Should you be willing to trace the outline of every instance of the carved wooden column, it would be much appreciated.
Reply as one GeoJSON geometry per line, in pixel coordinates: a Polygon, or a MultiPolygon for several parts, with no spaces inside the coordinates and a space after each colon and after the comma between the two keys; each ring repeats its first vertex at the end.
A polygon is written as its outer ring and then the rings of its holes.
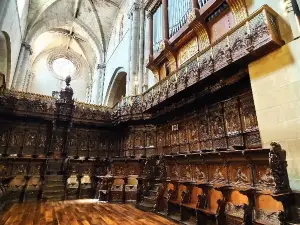
{"type": "Polygon", "coordinates": [[[169,31],[168,16],[168,0],[162,0],[163,10],[163,38],[164,40],[168,40],[169,38],[169,31]]]}

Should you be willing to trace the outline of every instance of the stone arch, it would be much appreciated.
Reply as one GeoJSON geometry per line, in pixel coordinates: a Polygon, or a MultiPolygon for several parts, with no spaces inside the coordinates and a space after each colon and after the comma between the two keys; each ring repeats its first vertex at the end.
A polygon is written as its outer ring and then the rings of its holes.
{"type": "Polygon", "coordinates": [[[0,73],[4,74],[5,75],[5,79],[6,85],[8,88],[10,83],[11,63],[11,47],[10,38],[8,34],[6,32],[2,31],[0,33],[0,73]]]}
{"type": "Polygon", "coordinates": [[[106,105],[110,107],[114,106],[117,103],[122,99],[122,97],[126,95],[126,80],[127,74],[124,69],[125,68],[119,67],[115,70],[115,71],[113,75],[109,84],[108,89],[106,96],[106,105]]]}

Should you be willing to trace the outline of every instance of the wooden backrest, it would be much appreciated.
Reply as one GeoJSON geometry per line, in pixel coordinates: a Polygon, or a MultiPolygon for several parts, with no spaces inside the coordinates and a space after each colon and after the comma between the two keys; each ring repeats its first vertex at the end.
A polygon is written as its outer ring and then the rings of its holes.
{"type": "Polygon", "coordinates": [[[203,194],[203,190],[200,188],[194,186],[192,189],[190,201],[191,204],[195,204],[195,207],[198,201],[198,195],[202,195],[203,194]]]}
{"type": "Polygon", "coordinates": [[[212,212],[216,213],[218,208],[218,203],[216,202],[220,199],[223,199],[223,196],[221,192],[216,190],[212,188],[208,192],[208,210],[212,211],[212,212]]]}
{"type": "Polygon", "coordinates": [[[178,187],[178,190],[176,200],[177,202],[181,202],[181,196],[183,191],[187,192],[185,191],[187,191],[187,187],[184,185],[180,184],[178,187]]]}
{"type": "Polygon", "coordinates": [[[115,180],[114,178],[113,185],[116,186],[124,185],[124,180],[119,178],[116,178],[115,180]]]}
{"type": "Polygon", "coordinates": [[[133,186],[138,185],[138,180],[134,177],[129,177],[127,180],[127,185],[135,185],[133,186]]]}

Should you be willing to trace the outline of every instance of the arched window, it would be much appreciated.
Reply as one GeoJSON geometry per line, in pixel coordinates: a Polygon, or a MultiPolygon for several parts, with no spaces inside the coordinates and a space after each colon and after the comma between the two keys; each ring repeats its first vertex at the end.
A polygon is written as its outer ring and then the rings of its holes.
{"type": "Polygon", "coordinates": [[[24,10],[26,0],[17,0],[17,4],[19,16],[19,18],[21,18],[24,10]]]}

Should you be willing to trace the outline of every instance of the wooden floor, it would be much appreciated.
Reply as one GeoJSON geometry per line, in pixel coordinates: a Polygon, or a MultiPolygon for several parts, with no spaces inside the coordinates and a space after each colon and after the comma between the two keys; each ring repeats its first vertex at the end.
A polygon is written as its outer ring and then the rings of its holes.
{"type": "Polygon", "coordinates": [[[107,225],[174,225],[176,224],[155,214],[141,211],[130,205],[116,204],[109,204],[96,202],[93,200],[79,200],[77,201],[51,202],[38,204],[34,203],[15,204],[0,216],[0,225],[107,225]]]}

